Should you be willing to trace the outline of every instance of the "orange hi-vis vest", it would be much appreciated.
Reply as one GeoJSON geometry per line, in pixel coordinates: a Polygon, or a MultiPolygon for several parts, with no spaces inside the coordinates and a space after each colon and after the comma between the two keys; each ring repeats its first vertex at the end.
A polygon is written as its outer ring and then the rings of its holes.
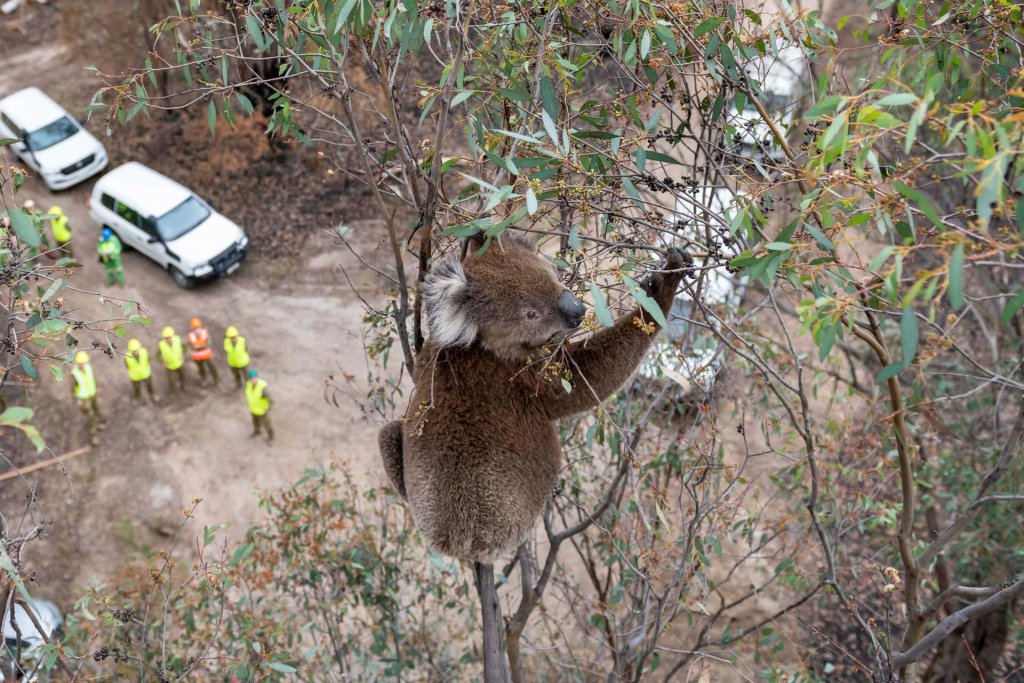
{"type": "Polygon", "coordinates": [[[209,334],[206,328],[201,327],[191,331],[188,335],[188,341],[191,347],[190,355],[193,361],[204,361],[212,359],[213,352],[209,345],[209,334]]]}

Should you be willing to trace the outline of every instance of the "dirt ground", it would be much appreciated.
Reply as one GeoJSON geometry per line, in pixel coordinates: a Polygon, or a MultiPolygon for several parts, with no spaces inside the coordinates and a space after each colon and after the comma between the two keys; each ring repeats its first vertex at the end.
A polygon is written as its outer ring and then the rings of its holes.
{"type": "MultiPolygon", "coordinates": [[[[54,196],[30,179],[18,198],[32,198],[41,209],[59,203],[71,220],[75,253],[86,265],[72,281],[66,308],[81,320],[100,321],[120,317],[122,300],[135,301],[153,321],[151,327],[129,326],[128,337],[139,337],[154,356],[154,379],[162,404],[133,403],[123,361],[93,352],[101,405],[109,424],[97,449],[67,462],[0,483],[0,501],[6,511],[19,510],[31,490],[36,500],[23,524],[44,523],[47,532],[26,551],[41,597],[52,599],[67,610],[90,581],[111,575],[135,548],[165,548],[182,522],[181,510],[194,497],[202,498],[190,535],[201,534],[203,525],[227,524],[227,534],[238,539],[257,514],[257,490],[273,490],[298,478],[306,467],[337,458],[368,483],[377,483],[383,477],[376,461],[376,426],[365,419],[355,401],[339,397],[337,408],[325,399],[325,384],[331,376],[366,377],[361,335],[363,308],[338,266],[345,267],[355,286],[370,298],[380,293],[383,279],[364,267],[335,239],[322,231],[310,231],[301,248],[282,258],[256,248],[239,271],[230,277],[189,291],[181,290],[158,266],[137,253],[125,253],[125,288],[108,288],[94,256],[99,227],[89,218],[86,202],[93,180],[54,196]],[[251,427],[244,397],[234,387],[221,351],[217,356],[221,374],[220,388],[201,388],[191,367],[187,395],[170,396],[155,351],[161,328],[168,324],[184,335],[191,316],[200,316],[208,326],[218,351],[227,325],[236,325],[247,338],[254,366],[268,382],[275,403],[271,413],[277,437],[272,445],[248,438],[251,427]]],[[[74,112],[95,88],[72,56],[42,46],[0,55],[0,96],[30,85],[40,86],[74,112]]],[[[44,368],[38,385],[27,392],[37,422],[54,454],[64,453],[88,444],[84,420],[72,402],[68,381],[58,382],[44,368]]],[[[82,348],[110,340],[122,350],[127,343],[102,323],[77,334],[82,348]]],[[[373,220],[349,222],[363,254],[375,254],[373,220]]],[[[21,467],[44,459],[23,439],[4,455],[21,467]]],[[[109,145],[112,167],[129,159],[119,144],[109,145]]],[[[252,232],[273,230],[237,219],[252,232]]],[[[354,383],[349,394],[357,400],[366,391],[354,383]]],[[[217,198],[193,187],[220,208],[217,198]]],[[[321,177],[307,180],[322,186],[321,177]]]]}

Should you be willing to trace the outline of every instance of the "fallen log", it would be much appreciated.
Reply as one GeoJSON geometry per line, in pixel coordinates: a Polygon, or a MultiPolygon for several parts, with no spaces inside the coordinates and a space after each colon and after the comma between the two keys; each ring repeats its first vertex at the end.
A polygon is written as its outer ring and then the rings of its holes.
{"type": "Polygon", "coordinates": [[[48,460],[25,467],[12,470],[0,474],[0,481],[2,481],[55,465],[60,464],[90,451],[92,448],[87,446],[76,449],[60,455],[48,460]]]}

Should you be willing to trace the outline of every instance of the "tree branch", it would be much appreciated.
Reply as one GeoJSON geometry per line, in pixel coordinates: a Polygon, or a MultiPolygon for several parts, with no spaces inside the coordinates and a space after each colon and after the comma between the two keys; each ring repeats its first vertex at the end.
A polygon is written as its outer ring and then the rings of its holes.
{"type": "Polygon", "coordinates": [[[961,530],[972,521],[984,504],[1000,500],[1020,500],[1021,496],[1009,496],[1001,495],[985,496],[986,492],[1002,477],[1015,450],[1019,447],[1024,436],[1024,402],[1012,431],[1002,451],[998,462],[983,480],[974,498],[963,513],[941,531],[932,543],[927,546],[917,559],[920,566],[925,566],[941,552],[949,541],[961,530]]]}
{"type": "Polygon", "coordinates": [[[909,649],[895,656],[892,661],[893,669],[901,669],[917,661],[927,652],[951,634],[961,626],[972,620],[983,616],[1003,606],[1024,593],[1024,577],[1020,577],[1007,587],[981,602],[973,604],[955,612],[941,622],[909,649]]]}

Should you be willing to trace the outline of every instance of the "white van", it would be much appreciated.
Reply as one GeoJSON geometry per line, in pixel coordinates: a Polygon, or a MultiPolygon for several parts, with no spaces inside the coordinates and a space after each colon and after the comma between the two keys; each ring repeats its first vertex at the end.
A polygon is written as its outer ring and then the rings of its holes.
{"type": "MultiPolygon", "coordinates": [[[[803,81],[807,72],[806,57],[799,45],[781,45],[776,53],[754,58],[743,67],[749,79],[759,84],[761,92],[760,100],[773,122],[783,134],[788,133],[795,117],[802,91],[803,81]]],[[[734,128],[744,155],[755,156],[765,152],[772,159],[779,160],[785,155],[775,139],[768,125],[749,101],[745,105],[743,110],[739,111],[734,100],[730,105],[727,120],[734,128]]]]}
{"type": "Polygon", "coordinates": [[[66,189],[98,173],[107,166],[108,156],[102,144],[79,124],[70,114],[38,88],[30,87],[12,94],[0,100],[0,137],[17,140],[10,146],[15,154],[38,175],[50,190],[66,189]]]}
{"type": "Polygon", "coordinates": [[[229,274],[237,270],[245,256],[249,241],[244,231],[237,225],[212,209],[207,203],[182,185],[137,162],[129,162],[118,167],[103,176],[95,185],[89,200],[90,216],[102,227],[108,227],[119,237],[125,247],[133,248],[156,262],[169,273],[181,288],[192,288],[199,280],[214,278],[229,274]]]}

